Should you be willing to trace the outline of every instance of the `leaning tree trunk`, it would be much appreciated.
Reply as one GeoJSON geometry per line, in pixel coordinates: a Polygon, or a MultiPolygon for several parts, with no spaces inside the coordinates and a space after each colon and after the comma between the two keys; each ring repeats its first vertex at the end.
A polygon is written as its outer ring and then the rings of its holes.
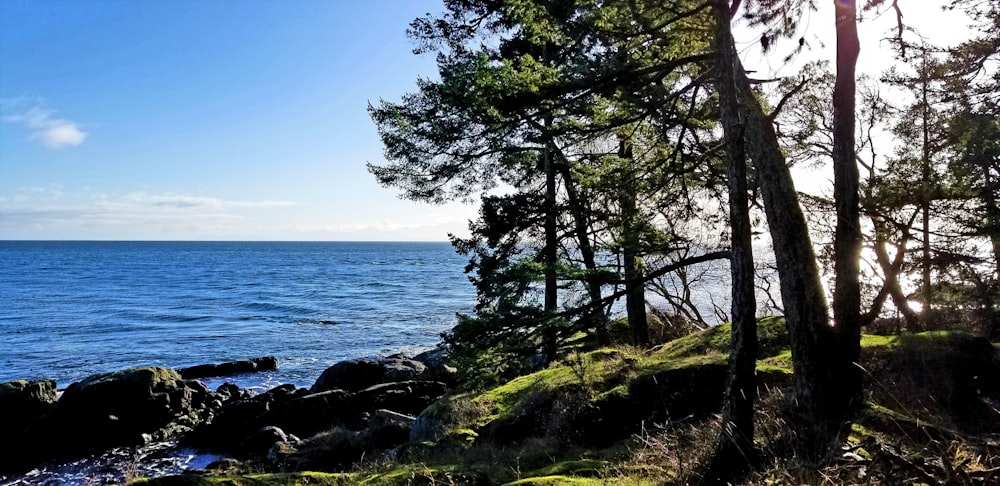
{"type": "Polygon", "coordinates": [[[840,352],[836,355],[839,378],[834,381],[842,386],[836,396],[845,415],[862,400],[862,375],[858,362],[860,358],[861,318],[860,287],[860,262],[862,239],[860,225],[859,176],[855,146],[856,65],[860,48],[857,29],[856,8],[854,0],[836,2],[835,17],[837,38],[836,79],[833,94],[833,146],[834,198],[837,217],[834,246],[835,280],[833,299],[834,330],[837,335],[840,352]]]}
{"type": "MultiPolygon", "coordinates": [[[[717,78],[735,84],[739,106],[739,123],[743,123],[746,152],[754,166],[772,239],[786,321],[791,343],[794,372],[795,415],[792,419],[795,446],[803,460],[817,462],[830,455],[839,432],[842,417],[828,406],[834,402],[836,372],[830,364],[835,362],[834,336],[829,326],[826,300],[807,227],[789,170],[778,142],[772,122],[764,112],[753,92],[738,56],[733,37],[729,35],[717,45],[720,72],[717,78]]],[[[735,122],[723,119],[723,124],[735,122]]]]}
{"type": "Polygon", "coordinates": [[[755,458],[753,417],[756,394],[756,377],[755,373],[758,343],[755,315],[754,274],[749,211],[746,154],[743,141],[744,128],[740,119],[737,89],[732,75],[739,67],[731,65],[736,59],[724,55],[726,43],[731,42],[730,21],[730,8],[723,2],[715,7],[717,25],[716,36],[716,83],[720,98],[719,104],[727,156],[729,204],[731,235],[732,316],[729,373],[724,396],[721,431],[713,457],[703,477],[710,483],[724,484],[735,480],[753,464],[755,458]]]}

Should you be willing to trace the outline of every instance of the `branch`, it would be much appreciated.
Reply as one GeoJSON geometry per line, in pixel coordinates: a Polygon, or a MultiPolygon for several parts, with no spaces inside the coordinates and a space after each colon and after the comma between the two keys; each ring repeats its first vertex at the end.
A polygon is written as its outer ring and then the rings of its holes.
{"type": "Polygon", "coordinates": [[[812,81],[812,79],[803,79],[799,84],[792,88],[789,92],[782,96],[782,97],[775,108],[767,117],[771,122],[773,122],[788,100],[792,98],[796,94],[803,89],[806,85],[812,81]]]}

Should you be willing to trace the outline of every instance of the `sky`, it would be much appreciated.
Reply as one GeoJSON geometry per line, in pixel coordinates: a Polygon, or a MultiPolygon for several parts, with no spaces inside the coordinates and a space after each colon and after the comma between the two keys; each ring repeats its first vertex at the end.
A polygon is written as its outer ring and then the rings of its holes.
{"type": "MultiPolygon", "coordinates": [[[[381,143],[365,108],[383,98],[394,102],[415,89],[416,78],[437,76],[433,56],[415,56],[405,30],[412,19],[441,9],[440,0],[145,0],[0,0],[0,239],[139,240],[350,240],[443,241],[450,232],[463,235],[477,208],[457,203],[437,206],[398,199],[398,190],[381,188],[365,168],[365,162],[383,163],[381,143]]],[[[961,33],[962,19],[941,20],[938,1],[903,0],[908,21],[926,28],[961,33]]],[[[862,70],[879,70],[886,66],[886,44],[877,42],[887,28],[888,15],[862,29],[862,70]]],[[[832,14],[820,10],[810,22],[810,31],[827,40],[827,49],[818,48],[811,56],[832,58],[832,14]]],[[[796,68],[759,58],[754,64],[778,75],[796,68]]],[[[753,58],[752,38],[744,40],[748,57],[753,58]]]]}
{"type": "Polygon", "coordinates": [[[250,0],[151,0],[147,1],[2,0],[0,15],[0,239],[279,240],[446,240],[448,232],[462,232],[476,208],[462,205],[434,206],[400,200],[394,190],[381,188],[365,168],[365,162],[382,163],[382,147],[365,107],[381,98],[396,100],[415,88],[416,77],[437,75],[432,56],[415,56],[404,32],[412,19],[440,8],[437,1],[395,0],[298,0],[289,2],[250,0]]]}

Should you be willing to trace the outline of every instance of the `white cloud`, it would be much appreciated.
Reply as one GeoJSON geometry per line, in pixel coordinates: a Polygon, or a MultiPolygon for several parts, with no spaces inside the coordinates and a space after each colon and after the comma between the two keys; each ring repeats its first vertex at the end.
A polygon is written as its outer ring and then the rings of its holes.
{"type": "Polygon", "coordinates": [[[88,135],[80,129],[77,124],[63,120],[55,120],[52,125],[37,132],[36,136],[42,139],[45,144],[51,148],[58,148],[66,146],[76,146],[81,144],[88,135]]]}
{"type": "Polygon", "coordinates": [[[0,236],[21,238],[35,234],[61,238],[166,238],[196,237],[200,235],[222,238],[243,233],[258,219],[265,216],[253,211],[262,208],[289,207],[297,204],[286,201],[242,201],[184,194],[135,192],[120,194],[94,194],[87,191],[73,191],[67,194],[61,186],[46,187],[25,187],[17,190],[12,197],[0,199],[0,236]]]}
{"type": "Polygon", "coordinates": [[[256,201],[229,201],[218,198],[175,194],[170,193],[159,195],[142,192],[133,192],[109,201],[107,196],[100,197],[104,204],[124,205],[137,206],[151,208],[158,208],[182,210],[195,209],[209,209],[216,210],[240,208],[268,208],[293,206],[297,204],[289,201],[272,201],[268,200],[256,201]]]}
{"type": "Polygon", "coordinates": [[[30,107],[24,108],[25,102],[18,100],[5,100],[2,104],[5,112],[18,110],[14,113],[4,114],[3,118],[5,122],[21,124],[32,130],[31,140],[39,140],[48,147],[55,149],[80,145],[86,139],[87,134],[78,123],[55,116],[55,111],[47,109],[37,102],[33,102],[30,107]]]}

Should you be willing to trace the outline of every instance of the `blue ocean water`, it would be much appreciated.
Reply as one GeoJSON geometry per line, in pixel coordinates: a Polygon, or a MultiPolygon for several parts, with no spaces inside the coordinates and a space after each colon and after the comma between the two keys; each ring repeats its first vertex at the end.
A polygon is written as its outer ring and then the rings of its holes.
{"type": "Polygon", "coordinates": [[[475,292],[462,270],[466,260],[445,243],[249,242],[49,242],[0,241],[0,382],[18,379],[56,379],[59,389],[92,374],[143,365],[179,367],[272,355],[278,357],[280,370],[226,379],[244,386],[268,386],[286,382],[308,387],[329,364],[345,359],[415,351],[437,344],[441,332],[453,327],[457,312],[471,312],[475,292]]]}

